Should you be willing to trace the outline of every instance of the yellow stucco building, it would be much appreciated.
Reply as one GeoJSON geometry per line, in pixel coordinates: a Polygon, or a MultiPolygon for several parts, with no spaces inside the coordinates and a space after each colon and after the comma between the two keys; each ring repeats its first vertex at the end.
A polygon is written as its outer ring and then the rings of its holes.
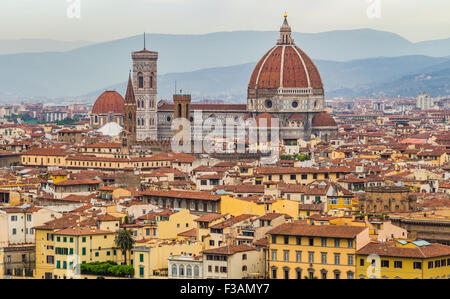
{"type": "Polygon", "coordinates": [[[419,241],[398,240],[391,242],[372,242],[357,251],[357,278],[411,279],[450,279],[450,246],[418,240],[419,241]]]}
{"type": "Polygon", "coordinates": [[[245,214],[249,214],[261,216],[270,213],[280,213],[289,215],[295,219],[299,219],[299,202],[291,200],[283,199],[272,200],[266,201],[250,200],[246,198],[237,198],[229,196],[221,196],[220,207],[221,214],[229,214],[235,216],[245,214]]]}
{"type": "Polygon", "coordinates": [[[268,232],[269,238],[268,258],[269,262],[269,275],[271,279],[313,279],[317,278],[322,279],[351,279],[355,278],[356,268],[356,251],[370,242],[369,234],[369,230],[363,227],[349,226],[335,226],[325,225],[321,226],[296,223],[285,223],[273,229],[268,232]]]}

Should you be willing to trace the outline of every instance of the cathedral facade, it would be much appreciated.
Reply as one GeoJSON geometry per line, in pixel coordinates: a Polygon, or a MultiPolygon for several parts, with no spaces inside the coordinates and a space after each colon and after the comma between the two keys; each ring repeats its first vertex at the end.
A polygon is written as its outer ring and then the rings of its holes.
{"type": "Polygon", "coordinates": [[[323,83],[319,71],[311,59],[295,44],[291,34],[291,29],[285,14],[283,23],[280,29],[280,36],[275,45],[257,63],[249,80],[246,104],[192,104],[189,95],[174,95],[174,102],[157,101],[157,65],[158,53],[144,49],[132,53],[132,75],[129,79],[125,104],[123,123],[129,144],[153,140],[170,141],[174,134],[171,128],[173,119],[180,117],[188,118],[192,123],[195,111],[201,111],[203,119],[211,118],[220,119],[224,125],[226,120],[231,118],[235,120],[253,118],[257,120],[266,117],[270,123],[270,118],[279,118],[280,141],[290,145],[300,139],[309,140],[313,135],[326,141],[335,136],[337,132],[337,125],[333,118],[325,112],[325,103],[323,83]]]}

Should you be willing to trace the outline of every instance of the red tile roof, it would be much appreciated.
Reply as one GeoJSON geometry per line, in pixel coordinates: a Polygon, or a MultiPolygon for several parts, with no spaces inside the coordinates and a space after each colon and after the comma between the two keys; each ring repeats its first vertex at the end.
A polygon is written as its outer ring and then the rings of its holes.
{"type": "Polygon", "coordinates": [[[240,245],[232,246],[228,246],[210,249],[202,251],[203,254],[217,254],[232,255],[236,253],[256,250],[257,249],[246,244],[242,244],[240,245]]]}
{"type": "Polygon", "coordinates": [[[321,226],[295,223],[287,223],[276,227],[268,232],[268,234],[281,235],[305,236],[326,237],[349,238],[353,238],[367,228],[362,227],[348,226],[325,225],[321,226]]]}
{"type": "Polygon", "coordinates": [[[402,257],[417,258],[428,258],[437,257],[450,256],[450,246],[442,245],[444,244],[434,243],[430,245],[418,246],[413,248],[403,247],[396,246],[395,242],[372,242],[357,251],[357,254],[366,255],[376,254],[380,256],[402,257]]]}
{"type": "Polygon", "coordinates": [[[160,191],[146,190],[148,191],[144,191],[140,192],[141,195],[146,196],[169,197],[169,198],[192,199],[203,200],[216,201],[220,200],[220,196],[216,195],[213,195],[207,192],[193,191],[178,191],[174,190],[164,191],[160,191]]]}

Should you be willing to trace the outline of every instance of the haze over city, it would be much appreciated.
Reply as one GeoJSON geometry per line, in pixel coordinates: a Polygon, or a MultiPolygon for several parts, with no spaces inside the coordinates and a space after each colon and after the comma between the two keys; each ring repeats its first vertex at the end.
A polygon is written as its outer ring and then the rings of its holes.
{"type": "Polygon", "coordinates": [[[200,34],[223,31],[249,30],[268,31],[278,26],[279,16],[287,11],[292,21],[292,25],[295,31],[309,33],[337,30],[368,28],[396,33],[413,42],[446,38],[450,38],[450,19],[448,15],[450,8],[450,2],[446,0],[433,0],[430,6],[428,1],[416,0],[407,1],[399,0],[317,0],[313,1],[299,0],[131,0],[98,0],[94,1],[82,0],[1,0],[0,5],[0,26],[9,29],[0,31],[0,39],[46,38],[67,41],[85,40],[95,42],[118,39],[145,32],[150,33],[181,34],[200,34]],[[66,13],[70,6],[74,6],[74,14],[66,13]]]}
{"type": "Polygon", "coordinates": [[[392,297],[396,287],[406,299],[408,290],[417,291],[419,280],[445,281],[450,280],[450,22],[448,1],[350,0],[222,0],[14,0],[0,0],[0,179],[0,282],[8,281],[1,291],[33,290],[33,280],[70,280],[82,292],[85,279],[118,279],[114,287],[89,289],[87,294],[105,297],[104,289],[112,289],[115,297],[156,296],[206,295],[210,297],[238,295],[277,296],[301,295],[305,289],[318,290],[321,297],[334,299],[339,291],[352,299],[362,295],[347,288],[328,287],[327,280],[379,279],[377,297],[392,297]],[[386,279],[410,279],[415,281],[408,286],[381,288],[386,279]],[[144,285],[130,288],[124,284],[134,278],[144,285]],[[312,286],[314,280],[321,280],[319,290],[312,286]],[[21,288],[12,288],[12,281],[20,282],[21,288]]]}

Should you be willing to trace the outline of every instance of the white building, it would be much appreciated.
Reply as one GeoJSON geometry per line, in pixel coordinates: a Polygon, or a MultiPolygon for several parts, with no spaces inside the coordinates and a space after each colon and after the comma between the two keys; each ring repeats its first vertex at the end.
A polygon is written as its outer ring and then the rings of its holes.
{"type": "Polygon", "coordinates": [[[433,99],[430,95],[426,94],[420,94],[417,99],[416,107],[422,110],[424,110],[433,109],[434,103],[433,99]]]}
{"type": "Polygon", "coordinates": [[[203,261],[202,256],[198,256],[190,254],[188,255],[182,254],[184,255],[169,256],[168,261],[168,279],[199,279],[203,278],[203,261]]]}
{"type": "Polygon", "coordinates": [[[204,250],[203,253],[203,278],[208,279],[240,279],[248,277],[263,277],[265,270],[265,258],[263,250],[258,250],[246,244],[240,244],[242,245],[228,246],[204,250]]]}

